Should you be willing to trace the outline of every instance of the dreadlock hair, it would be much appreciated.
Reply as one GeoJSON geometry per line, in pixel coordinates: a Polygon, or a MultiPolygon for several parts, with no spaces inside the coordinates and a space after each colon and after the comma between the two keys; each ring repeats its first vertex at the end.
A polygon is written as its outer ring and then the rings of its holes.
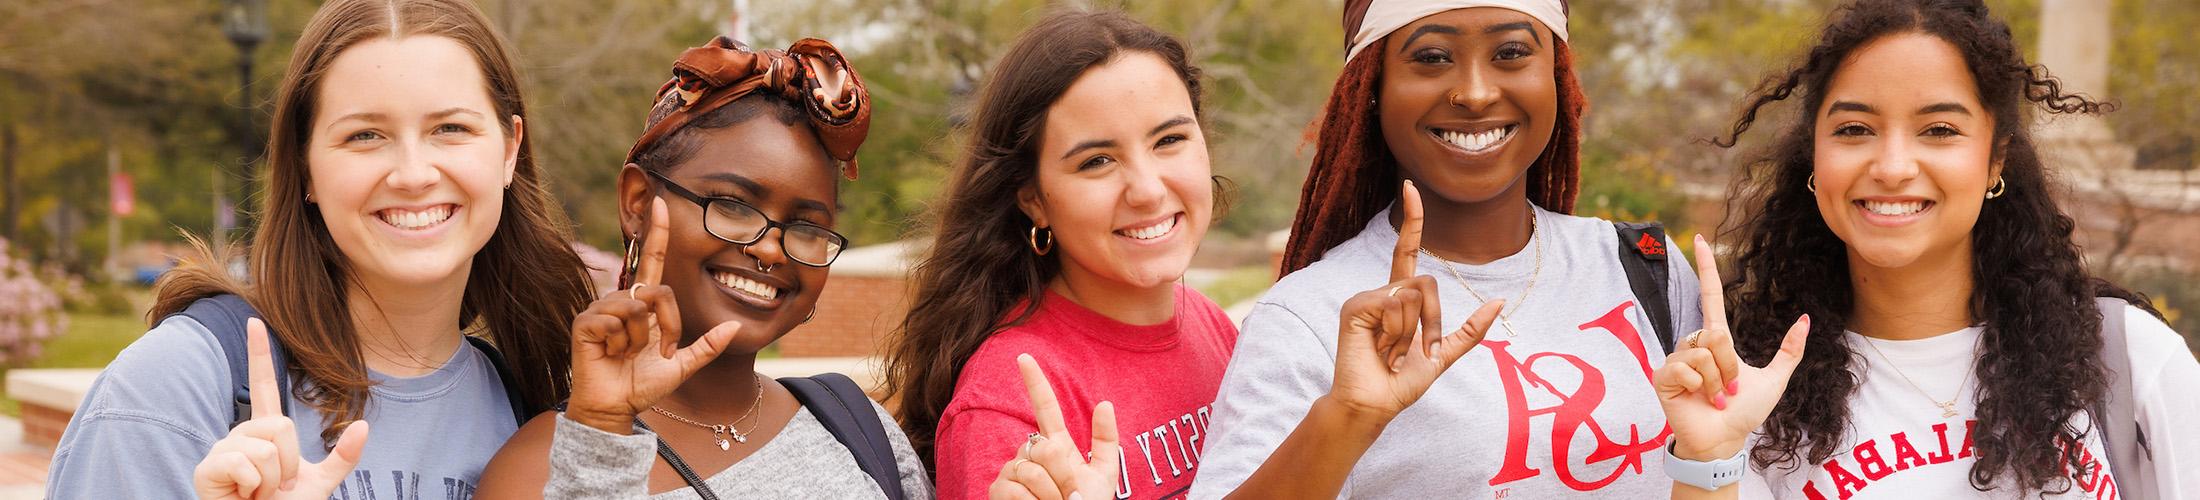
{"type": "MultiPolygon", "coordinates": [[[[1345,65],[1319,123],[1315,157],[1305,182],[1278,278],[1311,264],[1330,249],[1356,235],[1363,224],[1399,197],[1399,168],[1383,139],[1375,98],[1381,86],[1382,50],[1364,50],[1345,65]]],[[[1567,42],[1554,39],[1554,77],[1558,92],[1558,115],[1551,142],[1525,173],[1528,199],[1548,211],[1571,214],[1579,191],[1579,151],[1582,115],[1588,103],[1572,67],[1573,57],[1567,42]]],[[[1373,45],[1378,48],[1387,43],[1387,36],[1373,45]]]]}
{"type": "Polygon", "coordinates": [[[1749,100],[1728,136],[1711,142],[1731,148],[1762,108],[1801,93],[1801,108],[1765,155],[1741,167],[1727,206],[1752,208],[1729,223],[1739,223],[1734,281],[1726,285],[1738,354],[1755,364],[1772,358],[1791,319],[1807,313],[1812,319],[1806,351],[1784,395],[1763,425],[1750,455],[1759,469],[1785,462],[1824,463],[1849,429],[1849,399],[1860,386],[1855,354],[1842,339],[1854,302],[1846,244],[1828,227],[1806,182],[1814,167],[1814,122],[1838,67],[1860,46],[1889,35],[1920,33],[1940,39],[1962,52],[1982,104],[1990,114],[2007,193],[1984,204],[1971,232],[1974,287],[1968,302],[1969,316],[1984,323],[1976,364],[1978,425],[1970,434],[1978,452],[1968,478],[1974,488],[1985,492],[2006,478],[2023,491],[2063,492],[2072,486],[2072,457],[2088,430],[2073,427],[2071,418],[2102,396],[2107,386],[2100,336],[2101,316],[2092,297],[2118,297],[2153,313],[2144,297],[2089,274],[2071,237],[2075,224],[2052,200],[2053,184],[2026,130],[2025,103],[2061,113],[2102,113],[2115,106],[2065,93],[2043,67],[2026,64],[2006,24],[1992,17],[1980,0],[1859,0],[1834,10],[1818,41],[1794,68],[1767,78],[1749,100]]]}

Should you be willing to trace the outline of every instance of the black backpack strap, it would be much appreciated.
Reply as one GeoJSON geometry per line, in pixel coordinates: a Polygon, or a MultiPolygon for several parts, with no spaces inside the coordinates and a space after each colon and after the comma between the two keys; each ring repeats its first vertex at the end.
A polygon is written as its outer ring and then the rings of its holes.
{"type": "MultiPolygon", "coordinates": [[[[162,322],[177,315],[190,318],[209,330],[219,345],[230,372],[232,384],[233,412],[229,427],[233,428],[251,418],[249,355],[247,341],[247,319],[261,317],[242,297],[232,294],[223,294],[196,300],[184,310],[162,318],[162,322]]],[[[286,351],[278,340],[271,335],[269,341],[278,387],[285,396],[282,400],[284,414],[289,414],[288,397],[289,388],[286,351]]]]}
{"type": "Polygon", "coordinates": [[[2109,371],[2110,390],[2091,409],[2093,424],[2100,431],[2105,453],[2120,496],[2127,498],[2158,498],[2150,449],[2143,431],[2137,424],[2129,346],[2124,319],[2128,303],[2118,298],[2102,297],[2094,299],[2101,313],[2102,363],[2109,371]]]}
{"type": "Polygon", "coordinates": [[[470,335],[461,336],[483,354],[493,367],[502,382],[509,406],[518,425],[524,426],[531,415],[527,410],[528,406],[524,395],[520,389],[512,372],[498,350],[486,339],[470,335]]]}
{"type": "MultiPolygon", "coordinates": [[[[714,491],[707,486],[702,478],[661,438],[656,440],[657,454],[666,461],[690,488],[694,490],[699,498],[703,500],[719,500],[714,491]]],[[[567,409],[567,402],[561,401],[552,406],[552,411],[563,412],[567,409]]],[[[653,431],[637,417],[634,421],[635,426],[641,429],[653,431]]]]}
{"type": "Polygon", "coordinates": [[[825,373],[810,377],[790,377],[778,379],[820,422],[842,445],[849,449],[860,468],[872,477],[889,499],[898,500],[906,497],[901,487],[894,452],[878,414],[873,408],[871,400],[851,378],[837,373],[825,373]]]}
{"type": "Polygon", "coordinates": [[[1674,352],[1675,337],[1674,326],[1668,293],[1671,277],[1666,261],[1669,252],[1662,224],[1654,222],[1637,223],[1631,222],[1613,222],[1618,238],[1619,260],[1632,290],[1650,320],[1665,354],[1674,352]]]}

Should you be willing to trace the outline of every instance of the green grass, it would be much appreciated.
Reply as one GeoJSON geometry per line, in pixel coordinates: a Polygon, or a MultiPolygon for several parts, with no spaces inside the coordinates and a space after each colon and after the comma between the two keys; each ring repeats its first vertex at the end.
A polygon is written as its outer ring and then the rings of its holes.
{"type": "MultiPolygon", "coordinates": [[[[10,368],[100,368],[111,362],[122,349],[147,331],[140,318],[127,315],[99,315],[78,313],[70,315],[68,329],[61,336],[51,339],[45,344],[40,357],[28,363],[10,368]]],[[[0,368],[0,412],[12,417],[20,416],[19,404],[5,393],[5,370],[0,368]]]]}
{"type": "Polygon", "coordinates": [[[1265,265],[1233,268],[1223,277],[1198,290],[1221,307],[1227,308],[1239,302],[1255,298],[1273,285],[1273,270],[1265,265]]]}

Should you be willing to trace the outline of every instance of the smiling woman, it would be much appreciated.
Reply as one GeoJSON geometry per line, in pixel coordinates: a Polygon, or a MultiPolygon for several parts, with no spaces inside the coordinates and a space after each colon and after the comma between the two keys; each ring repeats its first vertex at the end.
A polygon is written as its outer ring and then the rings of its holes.
{"type": "Polygon", "coordinates": [[[163,277],[149,319],[155,327],[119,355],[95,383],[55,451],[48,494],[68,498],[326,498],[336,491],[381,491],[393,496],[418,497],[422,488],[472,489],[489,458],[524,416],[566,396],[565,320],[580,311],[591,292],[561,212],[551,203],[531,155],[517,77],[504,42],[474,5],[455,0],[340,0],[322,5],[299,38],[278,95],[246,280],[232,279],[226,258],[203,255],[163,277]]]}

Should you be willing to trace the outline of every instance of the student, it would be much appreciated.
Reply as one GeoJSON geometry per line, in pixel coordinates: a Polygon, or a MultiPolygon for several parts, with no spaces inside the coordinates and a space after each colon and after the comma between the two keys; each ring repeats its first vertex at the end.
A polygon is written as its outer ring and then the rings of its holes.
{"type": "Polygon", "coordinates": [[[1215,215],[1216,194],[1201,120],[1199,73],[1180,41],[1117,12],[1069,12],[1051,16],[1026,30],[1001,58],[974,107],[970,142],[932,219],[933,246],[912,273],[917,295],[887,354],[887,374],[901,400],[900,419],[922,455],[936,459],[940,491],[944,497],[1031,496],[1038,498],[1167,498],[1188,489],[1210,406],[1237,333],[1220,307],[1180,281],[1215,215]],[[1125,447],[1113,449],[1108,435],[1122,436],[1125,447]]]}
{"type": "Polygon", "coordinates": [[[560,412],[539,416],[519,431],[492,464],[480,495],[495,498],[930,498],[931,490],[920,462],[887,414],[850,381],[837,388],[839,399],[807,399],[804,384],[848,380],[845,376],[769,380],[755,370],[756,354],[810,318],[828,279],[828,267],[849,244],[834,228],[840,205],[836,173],[855,178],[855,152],[867,134],[871,103],[857,73],[829,42],[807,38],[784,50],[755,51],[721,36],[680,55],[649,116],[647,130],[633,147],[619,173],[620,221],[629,246],[621,282],[629,288],[606,295],[572,320],[574,397],[560,412]],[[871,437],[835,438],[845,432],[861,432],[871,437]]]}
{"type": "Polygon", "coordinates": [[[248,250],[249,277],[233,280],[223,259],[204,255],[162,278],[148,319],[154,327],[117,356],[87,394],[56,449],[48,481],[49,495],[58,498],[321,498],[367,494],[412,497],[424,492],[472,490],[489,458],[524,417],[564,397],[566,362],[563,320],[579,312],[591,294],[584,269],[566,242],[571,236],[530,154],[524,108],[507,45],[475,5],[454,0],[336,0],[322,6],[303,30],[278,91],[258,223],[248,250]],[[489,350],[469,333],[495,342],[489,350]],[[234,395],[249,384],[249,399],[234,395]]]}
{"type": "Polygon", "coordinates": [[[1544,498],[1568,496],[1627,498],[1664,494],[1668,483],[1659,472],[1664,423],[1648,379],[1667,347],[1660,337],[1696,328],[1695,287],[1686,278],[1658,283],[1655,274],[1689,277],[1685,262],[1663,258],[1668,242],[1661,234],[1571,214],[1577,187],[1583,97],[1574,73],[1563,2],[1557,0],[1346,2],[1347,63],[1331,97],[1282,267],[1287,275],[1256,302],[1219,393],[1192,497],[1353,496],[1383,498],[1544,498]]]}
{"type": "Polygon", "coordinates": [[[2029,104],[2055,112],[2098,113],[2109,106],[2064,92],[2044,68],[2026,63],[2008,28],[1977,0],[1861,0],[1838,7],[1801,63],[1755,94],[1723,145],[1731,146],[1763,107],[1796,96],[1802,105],[1766,155],[1737,177],[1734,203],[1760,208],[1741,222],[1737,280],[1726,288],[1734,312],[1731,337],[1719,306],[1719,279],[1708,248],[1699,246],[1708,328],[1656,372],[1659,395],[1674,431],[1673,498],[2190,498],[2200,494],[2200,392],[2190,388],[2200,369],[2186,345],[2138,295],[2090,274],[2072,237],[2075,222],[2055,203],[2051,172],[2031,142],[2029,104]],[[2111,462],[2119,450],[2152,459],[2111,462]],[[1711,404],[1723,387],[1725,406],[1711,404]]]}

